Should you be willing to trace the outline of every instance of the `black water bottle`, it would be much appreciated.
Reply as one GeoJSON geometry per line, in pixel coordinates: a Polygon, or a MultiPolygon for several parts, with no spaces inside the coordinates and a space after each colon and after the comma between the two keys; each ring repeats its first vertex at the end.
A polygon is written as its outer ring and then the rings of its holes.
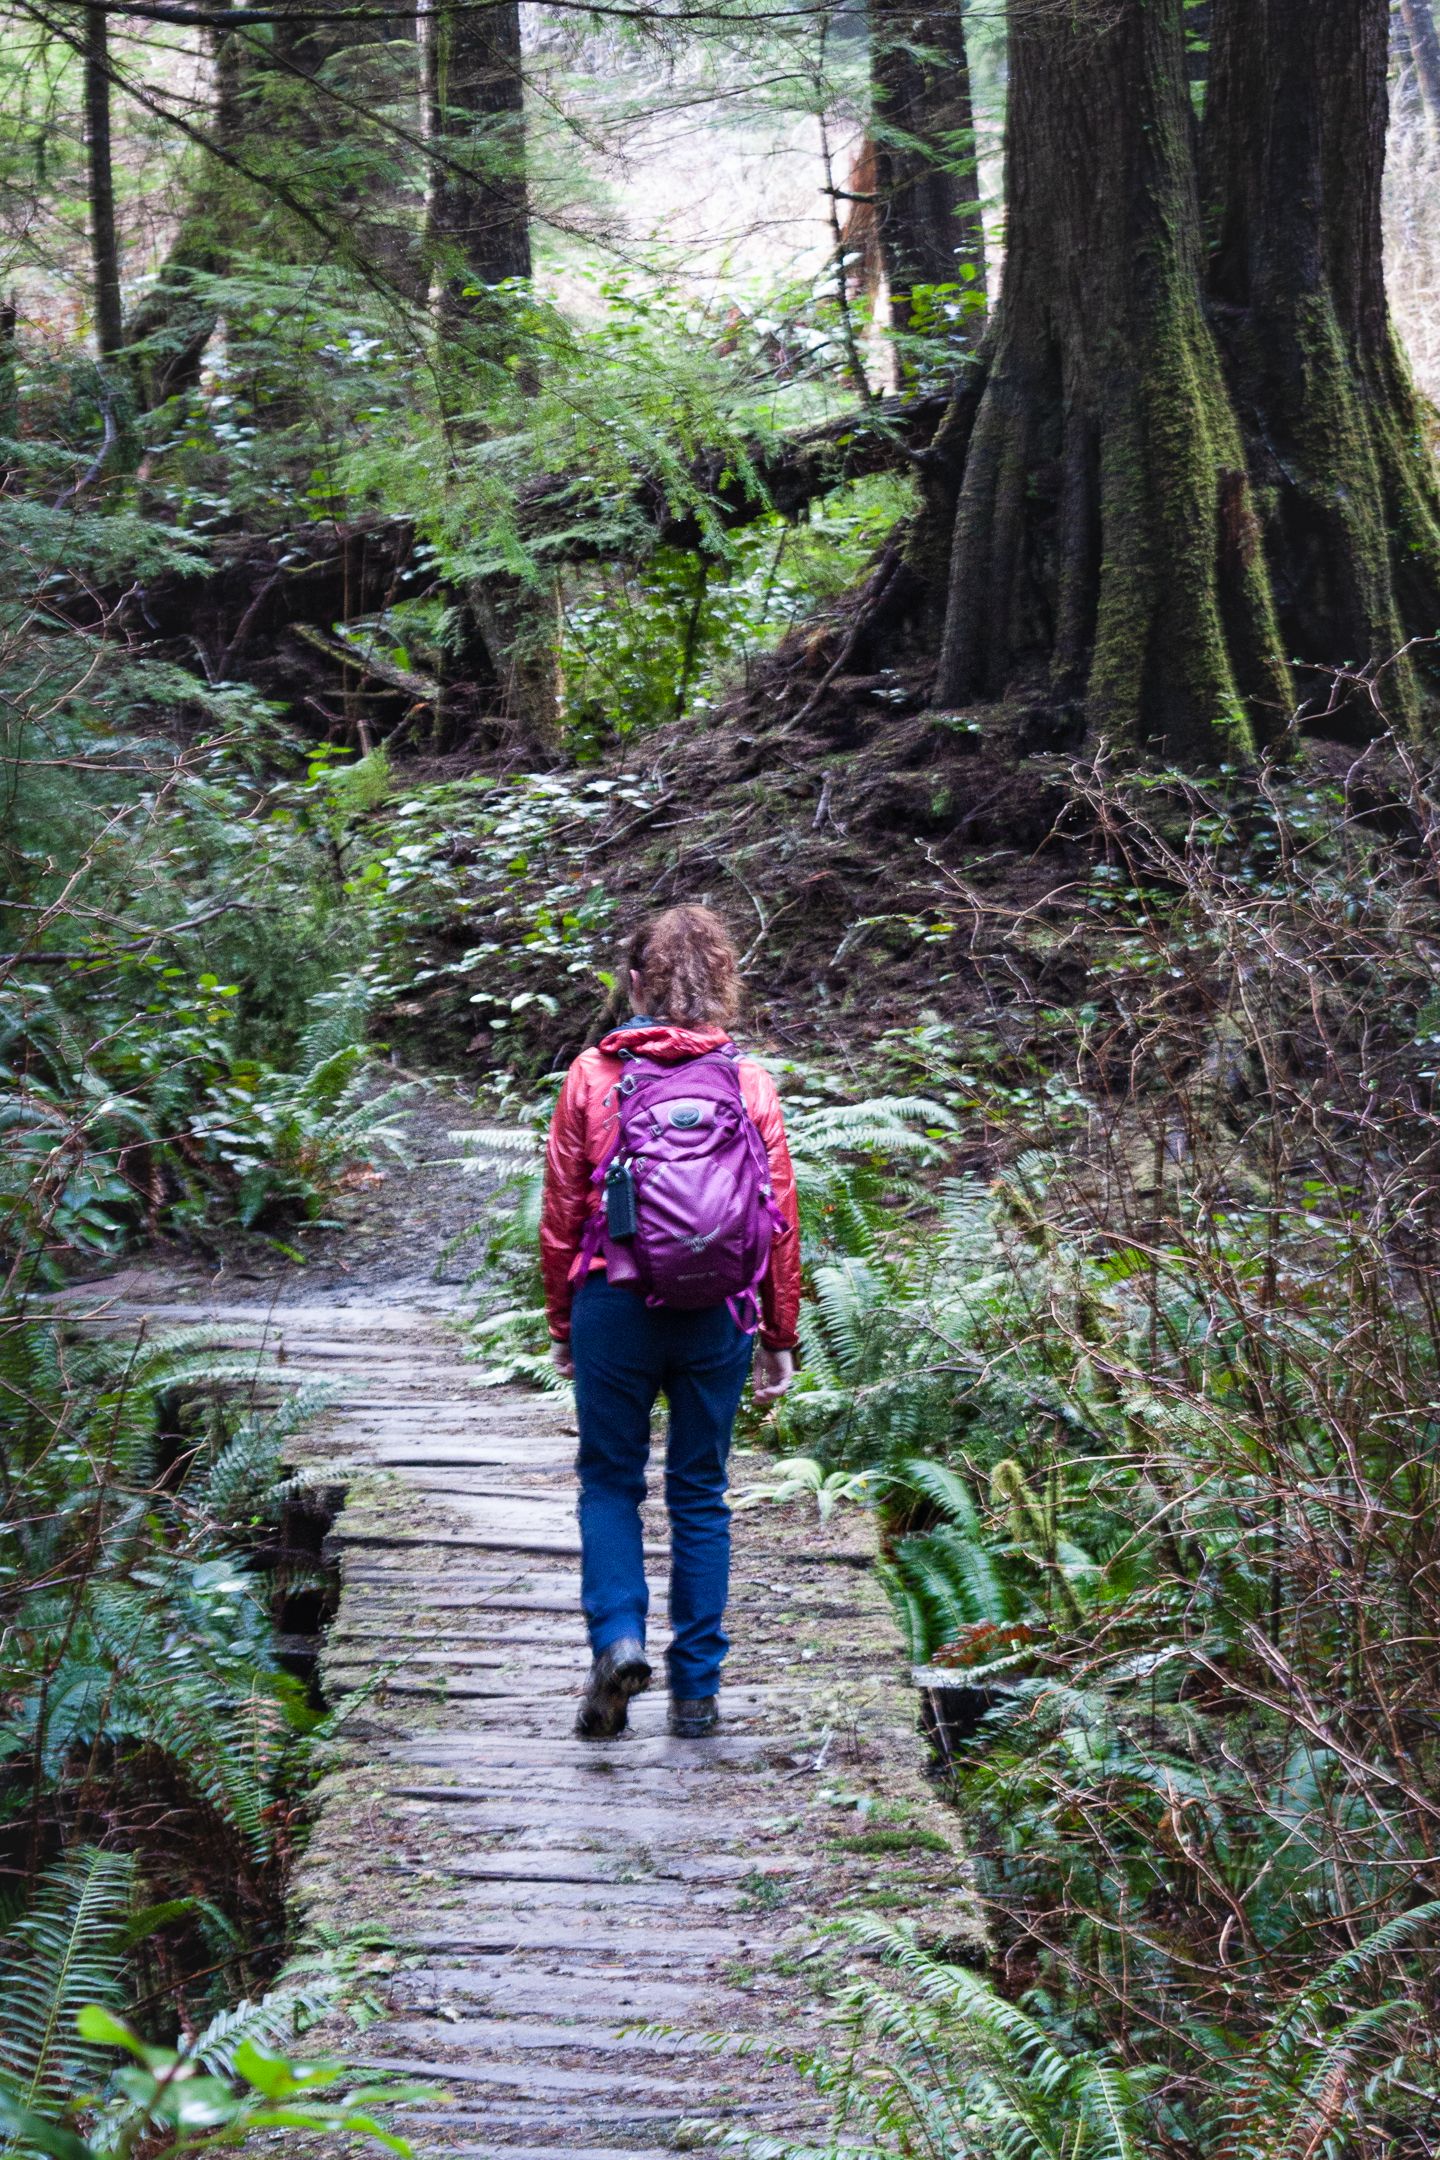
{"type": "Polygon", "coordinates": [[[618,1241],[634,1237],[637,1227],[635,1175],[628,1163],[617,1160],[612,1163],[606,1174],[603,1190],[607,1233],[611,1239],[618,1241]]]}

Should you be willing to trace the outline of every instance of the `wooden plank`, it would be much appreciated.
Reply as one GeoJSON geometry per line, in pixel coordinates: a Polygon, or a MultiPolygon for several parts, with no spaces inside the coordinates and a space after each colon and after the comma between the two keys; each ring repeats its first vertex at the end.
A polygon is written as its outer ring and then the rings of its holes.
{"type": "Polygon", "coordinates": [[[357,2067],[422,2079],[506,2088],[526,2097],[545,2099],[584,2095],[587,2101],[636,2094],[642,2106],[659,2107],[681,2114],[710,2112],[724,2093],[724,2072],[711,2080],[667,2078],[639,2065],[630,2070],[603,2070],[589,2066],[578,2070],[539,2065],[525,2059],[491,2063],[473,2058],[455,2059],[439,2055],[367,2054],[355,2057],[357,2067]]]}
{"type": "MultiPolygon", "coordinates": [[[[432,1436],[417,1437],[413,1441],[397,1438],[378,1438],[370,1444],[373,1461],[380,1467],[402,1469],[407,1473],[520,1468],[530,1471],[540,1466],[544,1458],[538,1448],[525,1458],[488,1440],[466,1449],[451,1441],[441,1447],[432,1436]]],[[[562,1465],[557,1462],[556,1475],[573,1475],[573,1463],[567,1458],[562,1465]]],[[[439,1489],[434,1483],[426,1483],[421,1489],[439,1489]]]]}
{"type": "Polygon", "coordinates": [[[482,1965],[436,1964],[413,1968],[396,1980],[391,1992],[399,2010],[426,2007],[433,2013],[461,2014],[465,2005],[482,2005],[514,2015],[563,2016],[579,2040],[590,2022],[695,2019],[699,2030],[707,2029],[702,2013],[717,1998],[712,1982],[641,1976],[623,1968],[598,1976],[589,1969],[579,1975],[491,1960],[482,1965]]]}
{"type": "Polygon", "coordinates": [[[572,1478],[567,1476],[566,1484],[546,1487],[482,1477],[457,1475],[454,1467],[434,1470],[392,1462],[383,1467],[403,1473],[405,1483],[411,1491],[428,1493],[440,1498],[452,1496],[484,1504],[486,1515],[504,1523],[509,1512],[521,1507],[534,1507],[540,1510],[564,1509],[573,1516],[578,1495],[572,1478]]]}
{"type": "MultiPolygon", "coordinates": [[[[569,1794],[516,1794],[467,1785],[398,1784],[392,1788],[392,1796],[417,1808],[474,1811],[461,1825],[489,1833],[552,1827],[557,1836],[572,1836],[578,1831],[596,1831],[594,1805],[581,1808],[569,1794]]],[[[728,1840],[745,1834],[749,1818],[735,1810],[707,1810],[701,1803],[681,1801],[683,1819],[677,1815],[675,1801],[668,1794],[666,1806],[635,1804],[627,1798],[606,1802],[603,1834],[607,1840],[642,1842],[663,1837],[667,1831],[682,1834],[691,1850],[706,1837],[728,1840]]]]}
{"type": "MultiPolygon", "coordinates": [[[[333,1407],[290,1451],[351,1488],[328,1547],[341,1562],[341,1613],[321,1655],[324,1684],[338,1700],[397,1656],[401,1665],[340,1736],[340,1769],[325,1781],[298,1888],[310,1924],[340,1928],[378,1916],[403,1954],[387,1985],[390,2015],[365,2040],[375,2060],[443,2080],[454,2100],[401,2111],[421,2151],[520,2160],[645,2160],[676,2147],[681,2122],[718,2114],[776,2141],[824,2142],[827,2105],[782,2062],[701,2054],[709,2033],[804,2036],[816,2017],[803,1976],[825,1939],[816,1930],[868,1869],[827,1842],[857,1817],[824,1804],[829,1782],[934,1812],[911,1725],[914,1700],[862,1539],[777,1510],[738,1517],[732,1628],[739,1642],[718,1739],[694,1744],[669,1738],[662,1666],[615,1743],[578,1743],[570,1727],[588,1656],[580,1604],[569,1405],[484,1389],[430,1313],[318,1302],[225,1322],[238,1353],[256,1358],[255,1397],[278,1402],[310,1374],[326,1379],[333,1407]],[[668,2029],[645,2040],[623,2028],[646,2020],[668,2029]],[[767,1879],[781,1888],[778,1905],[754,1893],[767,1879]]],[[[943,1858],[927,1871],[889,1870],[885,1879],[911,1886],[929,1938],[963,1933],[963,1907],[935,1877],[943,1858]]],[[[648,1569],[659,1608],[668,1553],[659,1500],[646,1511],[648,1569]]],[[[655,1626],[651,1653],[659,1662],[667,1631],[655,1626]]]]}
{"type": "MultiPolygon", "coordinates": [[[[579,1555],[578,1536],[567,1539],[547,1535],[497,1534],[445,1534],[432,1530],[420,1533],[397,1530],[356,1531],[343,1528],[329,1533],[325,1549],[338,1551],[357,1548],[422,1551],[487,1551],[558,1557],[579,1555]]],[[[655,1547],[646,1547],[647,1553],[655,1553],[655,1547]]]]}
{"type": "Polygon", "coordinates": [[[498,1879],[463,1859],[451,1859],[421,1867],[399,1859],[379,1862],[382,1869],[414,1880],[439,1873],[454,1881],[470,1880],[486,1885],[482,1895],[478,1890],[467,1903],[467,1912],[478,1920],[504,1926],[510,1913],[574,1913],[581,1928],[597,1918],[625,1926],[634,1912],[697,1913],[700,1924],[708,1924],[707,1914],[738,1910],[734,1889],[660,1881],[640,1881],[514,1880],[498,1879]]]}
{"type": "Polygon", "coordinates": [[[612,2146],[545,2146],[527,2142],[523,2144],[446,2144],[447,2160],[656,2160],[656,2148],[620,2148],[612,2146]]]}
{"type": "Polygon", "coordinates": [[[408,1926],[404,1913],[396,1913],[391,1923],[395,1939],[408,1951],[511,1955],[555,1950],[593,1958],[620,1952],[646,1970],[657,1967],[664,1973],[703,1969],[719,1960],[741,1956],[769,1958],[780,1953],[781,1941],[764,1937],[758,1930],[703,1928],[661,1932],[639,1914],[632,1926],[586,1926],[583,1931],[561,1921],[516,1920],[509,1924],[457,1923],[447,1929],[408,1926]]]}
{"type": "Polygon", "coordinates": [[[454,1870],[475,1879],[497,1882],[600,1884],[615,1883],[624,1870],[641,1867],[658,1881],[711,1882],[733,1881],[751,1873],[786,1875],[802,1870],[807,1863],[798,1857],[759,1855],[694,1857],[645,1854],[643,1864],[629,1851],[614,1852],[608,1841],[600,1851],[548,1848],[517,1848],[475,1856],[454,1870]]]}
{"type": "Polygon", "coordinates": [[[800,1734],[783,1741],[767,1736],[734,1736],[723,1732],[716,1739],[677,1740],[664,1733],[642,1738],[631,1732],[611,1741],[586,1741],[559,1735],[447,1734],[400,1743],[395,1758],[426,1763],[484,1764],[488,1769],[532,1775],[536,1770],[566,1770],[583,1779],[618,1779],[632,1771],[670,1769],[682,1774],[701,1775],[709,1765],[753,1764],[804,1744],[800,1734]]]}

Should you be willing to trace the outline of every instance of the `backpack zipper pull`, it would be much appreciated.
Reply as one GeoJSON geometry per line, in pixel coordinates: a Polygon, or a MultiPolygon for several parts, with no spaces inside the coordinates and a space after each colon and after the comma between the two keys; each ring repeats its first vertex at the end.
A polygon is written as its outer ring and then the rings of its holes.
{"type": "Polygon", "coordinates": [[[618,1241],[634,1237],[638,1226],[634,1175],[629,1163],[616,1159],[610,1166],[604,1179],[603,1198],[607,1231],[611,1239],[618,1241]]]}

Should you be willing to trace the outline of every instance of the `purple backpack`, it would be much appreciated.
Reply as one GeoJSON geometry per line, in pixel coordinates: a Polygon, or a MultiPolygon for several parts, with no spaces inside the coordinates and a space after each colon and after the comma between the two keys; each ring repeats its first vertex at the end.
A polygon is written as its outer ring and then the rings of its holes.
{"type": "Polygon", "coordinates": [[[727,1303],[739,1327],[752,1334],[759,1321],[759,1286],[767,1271],[773,1236],[788,1226],[773,1200],[767,1150],[741,1093],[738,1050],[730,1042],[685,1061],[668,1064],[621,1052],[626,1067],[613,1092],[618,1101],[618,1125],[613,1143],[592,1178],[602,1190],[603,1206],[587,1223],[573,1275],[582,1280],[596,1254],[604,1256],[609,1281],[639,1286],[650,1304],[690,1311],[727,1303]]]}

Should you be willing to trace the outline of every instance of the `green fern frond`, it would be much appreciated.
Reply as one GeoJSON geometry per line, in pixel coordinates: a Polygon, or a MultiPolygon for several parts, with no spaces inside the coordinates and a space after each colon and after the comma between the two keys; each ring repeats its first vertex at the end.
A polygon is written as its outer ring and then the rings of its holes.
{"type": "Polygon", "coordinates": [[[544,1135],[535,1127],[491,1127],[455,1129],[448,1132],[447,1137],[467,1164],[521,1172],[533,1169],[544,1153],[544,1135]]]}
{"type": "Polygon", "coordinates": [[[1339,1999],[1345,1984],[1373,1974],[1381,1962],[1412,1946],[1416,1940],[1440,1927],[1440,1900],[1429,1901],[1400,1914],[1336,1958],[1298,1999],[1292,2013],[1293,2020],[1317,2023],[1339,1999]]]}
{"type": "Polygon", "coordinates": [[[103,2074],[105,2055],[76,2038],[76,2014],[88,2002],[119,2005],[124,1956],[123,1936],[135,1886],[133,1856],[88,1849],[79,1851],[44,1876],[32,1908],[12,1929],[8,1946],[0,1955],[0,1994],[6,2006],[0,2033],[0,2079],[18,2104],[32,2113],[59,2108],[85,2079],[103,2074]]]}
{"type": "Polygon", "coordinates": [[[946,1464],[932,1460],[911,1458],[902,1463],[898,1475],[898,1481],[924,1496],[939,1512],[943,1520],[975,1540],[982,1538],[983,1529],[969,1484],[961,1475],[946,1464]]]}
{"type": "Polygon", "coordinates": [[[837,2099],[842,2120],[861,2146],[899,2156],[924,2151],[951,2160],[1139,2160],[1142,2131],[1141,2105],[1134,2086],[1117,2064],[1096,2052],[1063,2049],[1043,2025],[965,1968],[947,1965],[919,1947],[912,1928],[868,1915],[843,1925],[843,1937],[882,1957],[897,1976],[894,1984],[867,1978],[853,1982],[838,1999],[835,2023],[846,2036],[845,2051],[820,2059],[817,2081],[837,2099]]]}
{"type": "Polygon", "coordinates": [[[318,1975],[307,1981],[282,1982],[256,2002],[244,2001],[218,2012],[182,2050],[186,2058],[199,2062],[209,2074],[228,2078],[234,2074],[236,2052],[248,2043],[271,2049],[293,2040],[331,2007],[342,1989],[340,1975],[318,1975]]]}

